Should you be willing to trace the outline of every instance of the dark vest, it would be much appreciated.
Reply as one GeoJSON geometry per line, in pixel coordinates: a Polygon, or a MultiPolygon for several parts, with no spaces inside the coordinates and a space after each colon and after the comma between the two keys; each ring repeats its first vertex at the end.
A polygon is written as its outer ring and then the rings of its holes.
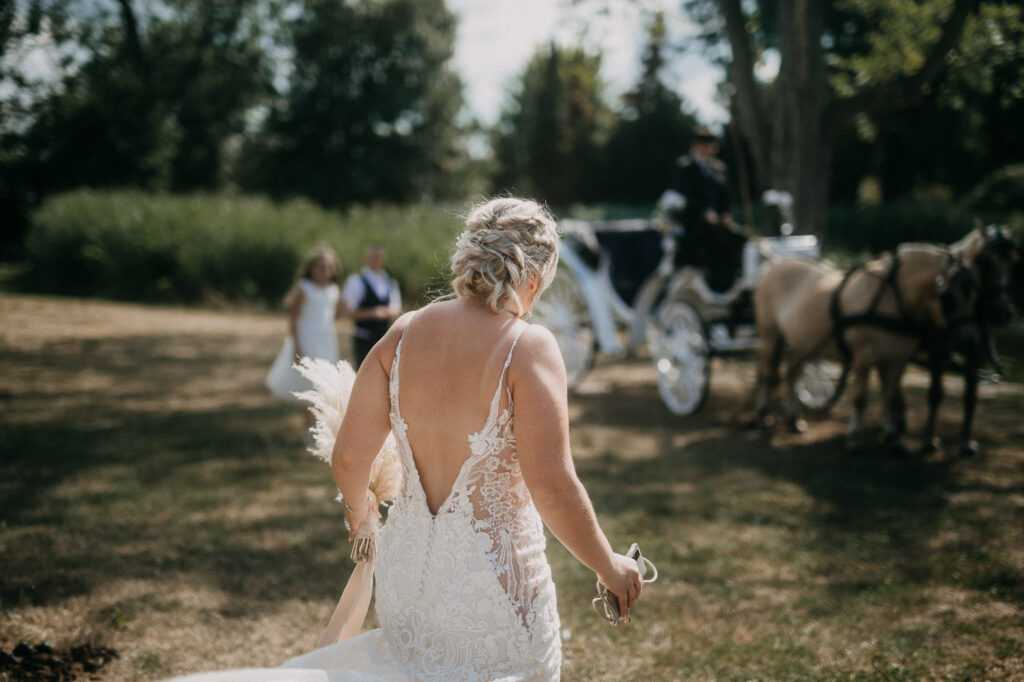
{"type": "MultiPolygon", "coordinates": [[[[391,324],[386,320],[357,320],[355,326],[364,333],[357,333],[359,337],[371,339],[375,342],[384,336],[391,324]]],[[[365,276],[360,274],[364,287],[364,294],[357,309],[361,310],[373,308],[382,305],[390,305],[390,288],[387,295],[381,299],[365,276]]]]}

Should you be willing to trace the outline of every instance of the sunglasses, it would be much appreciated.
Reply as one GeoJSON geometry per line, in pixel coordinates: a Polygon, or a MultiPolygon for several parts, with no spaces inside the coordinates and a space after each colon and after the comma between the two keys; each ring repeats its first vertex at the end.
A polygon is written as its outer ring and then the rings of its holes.
{"type": "MultiPolygon", "coordinates": [[[[610,591],[598,580],[597,585],[598,596],[592,600],[592,606],[596,612],[613,626],[617,626],[620,622],[631,623],[629,615],[622,616],[619,601],[615,594],[610,591]]],[[[625,556],[636,561],[639,572],[644,583],[652,583],[657,580],[658,572],[654,564],[647,559],[643,557],[637,544],[633,543],[625,556]],[[649,579],[645,578],[649,570],[654,575],[649,579]]]]}

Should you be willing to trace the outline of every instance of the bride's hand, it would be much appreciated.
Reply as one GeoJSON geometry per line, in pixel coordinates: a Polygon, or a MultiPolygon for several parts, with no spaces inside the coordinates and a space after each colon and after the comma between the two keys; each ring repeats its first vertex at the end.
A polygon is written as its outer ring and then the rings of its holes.
{"type": "Polygon", "coordinates": [[[620,617],[627,617],[629,611],[639,598],[643,585],[643,580],[636,561],[620,554],[615,554],[610,568],[607,574],[597,574],[600,582],[619,599],[620,607],[625,609],[620,613],[620,617]]]}
{"type": "Polygon", "coordinates": [[[346,505],[344,511],[345,517],[350,529],[349,542],[354,539],[359,527],[371,511],[375,514],[378,519],[382,516],[379,509],[379,503],[375,494],[371,491],[367,491],[364,504],[361,507],[352,505],[346,505]]]}

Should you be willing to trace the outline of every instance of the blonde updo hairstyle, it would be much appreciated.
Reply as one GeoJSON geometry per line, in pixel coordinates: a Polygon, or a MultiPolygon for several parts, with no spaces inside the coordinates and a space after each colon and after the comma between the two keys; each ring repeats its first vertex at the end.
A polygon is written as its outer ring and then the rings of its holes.
{"type": "Polygon", "coordinates": [[[450,260],[453,274],[452,289],[457,297],[485,299],[491,310],[498,312],[507,311],[522,317],[526,312],[516,290],[526,286],[535,275],[539,278],[537,296],[551,283],[557,266],[559,232],[554,219],[546,209],[533,200],[514,198],[497,198],[479,205],[470,212],[466,220],[466,229],[457,237],[455,252],[450,260]]]}

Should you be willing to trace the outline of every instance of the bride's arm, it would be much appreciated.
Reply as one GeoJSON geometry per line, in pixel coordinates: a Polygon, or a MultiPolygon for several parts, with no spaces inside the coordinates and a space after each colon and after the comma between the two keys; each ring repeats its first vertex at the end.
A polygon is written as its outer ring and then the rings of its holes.
{"type": "Polygon", "coordinates": [[[601,582],[617,595],[628,611],[639,596],[643,581],[635,562],[613,552],[598,522],[590,500],[575,471],[571,456],[569,441],[566,372],[556,341],[549,331],[538,325],[532,325],[522,334],[509,370],[509,378],[514,400],[514,430],[522,473],[535,505],[546,525],[564,546],[597,575],[601,582]]]}
{"type": "Polygon", "coordinates": [[[351,526],[350,540],[370,509],[368,488],[371,465],[390,431],[389,374],[398,339],[407,319],[403,317],[390,329],[382,340],[376,344],[366,357],[357,374],[344,418],[336,440],[331,462],[334,479],[347,504],[345,515],[351,526]]]}

